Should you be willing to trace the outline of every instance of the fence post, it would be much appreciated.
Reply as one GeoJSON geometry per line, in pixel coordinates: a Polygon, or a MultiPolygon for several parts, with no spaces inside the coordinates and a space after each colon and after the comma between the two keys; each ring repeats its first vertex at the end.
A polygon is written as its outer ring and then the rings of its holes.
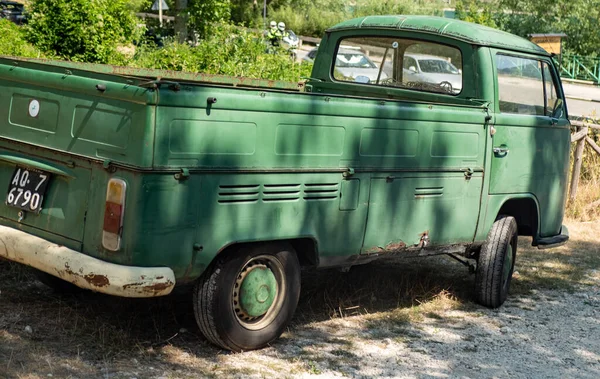
{"type": "MultiPolygon", "coordinates": [[[[569,198],[572,203],[576,198],[576,194],[581,170],[583,155],[585,144],[585,137],[578,140],[574,155],[574,160],[572,174],[570,190],[570,196],[569,198]]],[[[587,127],[585,126],[578,126],[577,129],[578,132],[585,128],[587,131],[587,127]]]]}

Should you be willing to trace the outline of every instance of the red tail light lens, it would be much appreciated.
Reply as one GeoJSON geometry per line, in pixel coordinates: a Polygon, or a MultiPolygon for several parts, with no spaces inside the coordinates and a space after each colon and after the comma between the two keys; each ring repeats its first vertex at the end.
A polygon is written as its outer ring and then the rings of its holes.
{"type": "Polygon", "coordinates": [[[124,180],[114,178],[109,180],[107,188],[105,207],[102,241],[103,247],[108,250],[117,251],[120,249],[126,193],[126,184],[124,180]]]}

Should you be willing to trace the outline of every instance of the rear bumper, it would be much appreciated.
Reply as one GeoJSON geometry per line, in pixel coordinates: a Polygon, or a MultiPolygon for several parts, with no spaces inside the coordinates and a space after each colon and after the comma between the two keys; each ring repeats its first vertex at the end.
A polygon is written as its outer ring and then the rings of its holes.
{"type": "Polygon", "coordinates": [[[173,271],[167,267],[136,267],[119,265],[102,261],[19,230],[0,225],[0,257],[30,266],[74,284],[79,287],[111,295],[123,297],[140,298],[154,297],[168,295],[174,287],[176,282],[173,271]]]}
{"type": "Polygon", "coordinates": [[[560,234],[554,236],[541,238],[537,241],[537,245],[538,249],[545,249],[557,247],[566,244],[569,238],[568,228],[563,224],[561,228],[560,234]]]}

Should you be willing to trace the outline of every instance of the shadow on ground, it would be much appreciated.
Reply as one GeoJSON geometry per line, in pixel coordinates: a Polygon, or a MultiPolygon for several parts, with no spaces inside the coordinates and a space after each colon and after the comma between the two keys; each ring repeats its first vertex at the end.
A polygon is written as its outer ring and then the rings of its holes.
{"type": "MultiPolygon", "coordinates": [[[[340,325],[321,327],[330,320],[353,320],[353,316],[361,316],[361,321],[348,327],[360,336],[361,343],[379,344],[388,338],[398,342],[428,338],[420,328],[411,328],[410,324],[422,318],[442,321],[447,328],[465,328],[456,320],[447,320],[434,304],[442,297],[447,300],[441,307],[478,312],[492,312],[471,303],[473,279],[465,267],[445,257],[436,258],[387,260],[353,268],[347,273],[334,270],[304,270],[302,295],[293,323],[281,339],[263,352],[244,353],[254,357],[266,354],[266,362],[258,369],[235,364],[234,355],[211,346],[201,335],[196,326],[191,307],[191,290],[181,290],[169,297],[154,299],[121,299],[88,292],[60,296],[35,281],[30,273],[11,263],[0,260],[0,377],[16,378],[57,377],[159,377],[165,373],[170,377],[270,374],[278,373],[282,364],[290,365],[283,374],[290,375],[301,373],[320,374],[319,355],[310,353],[311,349],[326,343],[331,345],[327,354],[338,363],[326,367],[359,369],[363,358],[356,356],[351,341],[336,335],[340,325]]],[[[580,266],[585,262],[587,269],[598,270],[600,266],[597,253],[600,249],[597,242],[576,241],[571,248],[562,248],[549,253],[532,250],[524,241],[520,245],[522,258],[517,265],[514,292],[526,296],[532,288],[570,290],[585,281],[585,272],[580,266]]]]}

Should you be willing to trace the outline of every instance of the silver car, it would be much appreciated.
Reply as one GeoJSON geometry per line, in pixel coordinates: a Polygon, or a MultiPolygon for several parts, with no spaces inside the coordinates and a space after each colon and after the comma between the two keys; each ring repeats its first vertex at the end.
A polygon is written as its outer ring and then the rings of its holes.
{"type": "Polygon", "coordinates": [[[462,88],[462,72],[445,58],[431,55],[417,54],[405,54],[403,62],[403,84],[417,84],[421,83],[437,85],[448,92],[453,93],[459,93],[462,88]]]}
{"type": "MultiPolygon", "coordinates": [[[[375,83],[379,79],[380,81],[388,78],[388,75],[382,71],[381,74],[378,66],[368,57],[362,52],[356,49],[344,48],[340,48],[338,51],[335,64],[335,71],[334,76],[339,80],[350,80],[360,82],[370,82],[375,83]]],[[[317,53],[317,49],[312,49],[304,59],[311,62],[313,61],[317,53]]]]}

